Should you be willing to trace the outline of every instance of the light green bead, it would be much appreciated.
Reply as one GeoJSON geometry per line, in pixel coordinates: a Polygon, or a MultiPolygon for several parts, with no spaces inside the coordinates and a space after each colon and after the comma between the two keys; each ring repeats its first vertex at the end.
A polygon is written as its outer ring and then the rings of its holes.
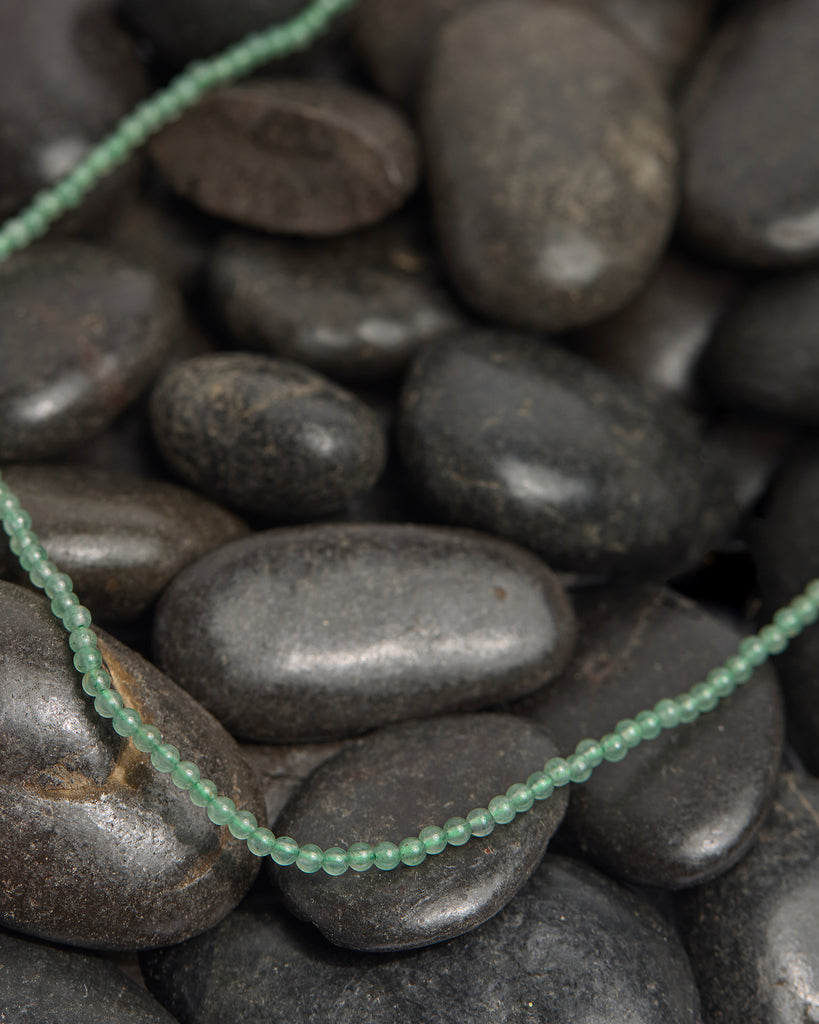
{"type": "Polygon", "coordinates": [[[255,816],[249,811],[237,811],[227,822],[230,833],[237,839],[244,841],[248,839],[258,827],[258,822],[255,816]]]}
{"type": "Polygon", "coordinates": [[[256,856],[263,857],[267,856],[272,852],[275,842],[275,837],[271,830],[262,826],[256,828],[246,841],[249,851],[256,856]]]}
{"type": "Polygon", "coordinates": [[[188,791],[200,780],[200,770],[197,765],[190,761],[186,760],[179,762],[171,773],[171,779],[174,785],[181,790],[188,791]]]}
{"type": "Polygon", "coordinates": [[[628,747],[622,736],[618,733],[609,733],[602,737],[601,742],[601,746],[605,760],[611,763],[616,763],[622,760],[628,754],[628,747]]]}
{"type": "Polygon", "coordinates": [[[386,841],[381,841],[374,849],[374,862],[376,867],[385,871],[394,869],[400,862],[400,853],[399,848],[396,844],[386,841]]]}
{"type": "MultiPolygon", "coordinates": [[[[65,611],[61,617],[66,628],[71,631],[81,626],[89,626],[92,622],[90,612],[85,606],[78,604],[71,604],[65,611]]],[[[64,597],[74,596],[66,594],[64,597]]]]}
{"type": "Polygon", "coordinates": [[[31,530],[21,530],[14,533],[9,540],[9,546],[12,552],[20,559],[27,548],[35,546],[39,544],[39,539],[36,533],[31,530]]]}
{"type": "Polygon", "coordinates": [[[476,808],[469,812],[466,819],[470,826],[472,836],[479,838],[484,837],[492,833],[495,827],[495,821],[491,814],[487,808],[476,808]]]}
{"type": "Polygon", "coordinates": [[[299,852],[299,847],[295,840],[288,836],[280,836],[276,840],[270,854],[271,859],[277,864],[281,866],[287,866],[295,863],[299,852]]]}
{"type": "Polygon", "coordinates": [[[217,797],[218,793],[217,787],[213,781],[208,779],[200,779],[193,783],[188,791],[191,802],[196,806],[201,807],[206,807],[217,797]]]}
{"type": "Polygon", "coordinates": [[[658,715],[653,711],[649,710],[645,710],[638,713],[635,717],[635,722],[644,741],[649,741],[658,737],[663,732],[663,727],[658,715]]]}
{"type": "Polygon", "coordinates": [[[95,671],[87,673],[83,676],[82,683],[83,690],[90,696],[95,697],[111,687],[112,681],[110,674],[105,669],[99,669],[95,671]]]}
{"type": "Polygon", "coordinates": [[[773,616],[773,622],[788,638],[792,638],[798,635],[802,630],[802,623],[798,614],[790,607],[787,606],[778,610],[773,616]]]}
{"type": "Polygon", "coordinates": [[[144,753],[150,754],[162,744],[162,738],[159,729],[155,726],[150,724],[144,723],[133,737],[133,742],[137,749],[144,753]]]}
{"type": "Polygon", "coordinates": [[[727,666],[713,669],[707,674],[705,682],[709,685],[720,699],[726,698],[732,694],[736,688],[737,682],[735,675],[727,666]]]}
{"type": "Polygon", "coordinates": [[[819,606],[819,578],[813,580],[808,583],[804,590],[804,595],[806,596],[818,606],[819,606]]]}
{"type": "Polygon", "coordinates": [[[768,659],[769,653],[765,645],[758,636],[750,636],[743,639],[739,645],[738,652],[752,667],[759,667],[768,659]]]}
{"type": "Polygon", "coordinates": [[[152,764],[156,770],[162,773],[171,773],[181,760],[180,754],[177,748],[173,744],[163,743],[151,752],[150,759],[152,764]]]}
{"type": "Polygon", "coordinates": [[[583,783],[591,777],[592,771],[592,767],[584,756],[576,753],[571,755],[566,759],[569,766],[571,782],[578,784],[583,783]]]}
{"type": "Polygon", "coordinates": [[[347,851],[347,857],[350,868],[357,872],[362,872],[370,869],[374,863],[374,852],[370,844],[359,842],[351,845],[347,851]]]}
{"type": "Polygon", "coordinates": [[[102,656],[99,650],[95,647],[88,647],[78,651],[74,654],[73,661],[74,666],[79,673],[87,673],[102,667],[102,656]]]}
{"type": "Polygon", "coordinates": [[[781,628],[773,624],[768,624],[759,631],[758,636],[768,652],[772,654],[782,653],[788,647],[788,638],[781,628]]]}
{"type": "Polygon", "coordinates": [[[536,771],[528,777],[526,784],[531,790],[536,800],[541,800],[548,799],[554,792],[554,784],[550,776],[541,771],[536,771]]]}
{"type": "Polygon", "coordinates": [[[508,797],[499,795],[491,799],[488,805],[488,809],[496,824],[507,824],[514,820],[516,813],[514,807],[508,797]]]}
{"type": "Polygon", "coordinates": [[[629,749],[635,749],[642,741],[642,737],[639,728],[634,720],[630,719],[625,719],[618,722],[613,731],[621,736],[629,749]]]}
{"type": "Polygon", "coordinates": [[[68,639],[70,648],[76,653],[83,648],[97,648],[97,638],[93,630],[86,626],[81,626],[71,632],[68,639]]]}
{"type": "Polygon", "coordinates": [[[534,803],[534,796],[531,790],[523,783],[515,783],[507,789],[506,795],[510,800],[517,814],[518,813],[524,813],[530,809],[534,803]]]}
{"type": "Polygon", "coordinates": [[[471,837],[471,828],[468,822],[465,818],[456,816],[449,819],[445,822],[443,827],[445,832],[448,844],[454,846],[463,846],[471,837]]]}
{"type": "Polygon", "coordinates": [[[225,826],[235,814],[237,809],[233,800],[227,797],[216,796],[207,806],[207,814],[210,820],[215,824],[219,826],[225,826]]]}
{"type": "Polygon", "coordinates": [[[44,589],[47,596],[53,600],[61,594],[70,593],[73,589],[73,584],[69,576],[64,573],[58,573],[49,580],[44,589]]]}
{"type": "Polygon", "coordinates": [[[699,712],[704,713],[713,710],[719,702],[719,696],[713,686],[706,682],[700,682],[693,686],[690,693],[697,705],[699,712]]]}
{"type": "Polygon", "coordinates": [[[10,537],[17,533],[30,530],[32,525],[29,513],[19,507],[15,507],[3,513],[2,522],[4,532],[10,537]]]}
{"type": "Polygon", "coordinates": [[[790,607],[799,620],[800,625],[804,628],[816,622],[819,618],[819,606],[805,595],[803,594],[794,598],[790,603],[790,607]]]}
{"type": "Polygon", "coordinates": [[[115,712],[112,717],[112,725],[115,731],[120,735],[124,737],[132,737],[137,731],[142,723],[142,718],[138,711],[132,708],[122,707],[115,712]]]}
{"type": "Polygon", "coordinates": [[[680,723],[690,724],[699,717],[700,712],[695,698],[690,693],[683,693],[674,698],[679,710],[680,723]]]}
{"type": "Polygon", "coordinates": [[[45,548],[39,544],[31,544],[24,549],[18,557],[19,562],[22,568],[27,572],[48,558],[45,548]]]}
{"type": "Polygon", "coordinates": [[[308,843],[300,847],[298,854],[295,861],[297,868],[304,873],[309,874],[313,874],[321,869],[323,860],[323,850],[317,845],[308,843]]]}
{"type": "Polygon", "coordinates": [[[399,843],[399,853],[401,861],[404,865],[411,866],[416,866],[423,862],[426,858],[427,854],[424,844],[419,838],[413,837],[407,837],[399,843]]]}
{"type": "Polygon", "coordinates": [[[670,729],[674,728],[680,724],[680,711],[675,700],[670,699],[663,699],[654,705],[654,710],[661,722],[664,729],[670,729]]]}
{"type": "Polygon", "coordinates": [[[36,587],[40,589],[44,589],[49,580],[57,573],[57,568],[54,563],[47,559],[34,566],[28,573],[31,583],[36,587]]]}
{"type": "MultiPolygon", "coordinates": [[[[735,683],[740,684],[744,683],[751,679],[753,674],[753,667],[745,657],[739,654],[730,657],[726,660],[724,668],[730,673],[735,683]]],[[[706,678],[706,681],[710,681],[711,672],[706,678]]]]}
{"type": "Polygon", "coordinates": [[[116,690],[109,689],[105,690],[95,697],[94,706],[96,711],[101,717],[112,718],[117,711],[123,707],[123,702],[122,698],[116,690]]]}
{"type": "Polygon", "coordinates": [[[438,826],[427,826],[419,832],[419,838],[424,844],[427,854],[431,855],[435,855],[442,852],[447,847],[447,840],[443,829],[438,826]]]}
{"type": "Polygon", "coordinates": [[[344,874],[349,868],[346,851],[340,847],[336,846],[325,850],[323,854],[321,867],[326,874],[333,876],[338,876],[344,874]]]}
{"type": "Polygon", "coordinates": [[[560,757],[553,757],[546,762],[543,771],[550,776],[556,787],[561,787],[568,784],[571,780],[570,769],[566,760],[560,757]]]}
{"type": "Polygon", "coordinates": [[[583,739],[575,746],[575,753],[584,757],[592,768],[599,766],[604,760],[602,748],[597,740],[591,739],[583,739]]]}

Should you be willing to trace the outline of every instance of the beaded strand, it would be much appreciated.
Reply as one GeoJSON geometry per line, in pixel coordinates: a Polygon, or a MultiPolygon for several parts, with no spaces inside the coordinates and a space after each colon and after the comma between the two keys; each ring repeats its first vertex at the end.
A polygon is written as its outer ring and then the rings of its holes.
{"type": "Polygon", "coordinates": [[[300,844],[288,836],[276,836],[249,811],[239,810],[231,798],[220,795],[213,781],[202,778],[199,768],[191,761],[182,759],[178,748],[164,740],[157,726],[144,722],[138,711],[125,705],[103,661],[88,609],[80,604],[70,578],[53,564],[31,528],[31,519],[0,474],[0,516],[12,549],[33,585],[51,597],[51,610],[66,628],[76,670],[82,674],[82,688],[94,701],[94,708],[101,717],[110,719],[116,733],[133,741],[159,772],[170,774],[172,783],[187,794],[194,805],[203,807],[213,824],[227,827],[234,837],[245,842],[251,853],[260,857],[270,856],[280,866],[295,864],[302,872],[341,875],[349,869],[360,872],[373,867],[387,871],[400,865],[415,866],[449,846],[461,846],[474,837],[484,837],[552,795],[556,788],[585,782],[602,762],[619,762],[635,747],[714,709],[771,656],[783,652],[790,640],[819,619],[819,578],[810,582],[803,592],[774,614],[772,622],[740,642],[736,653],[682,695],[658,701],[653,707],[621,721],[599,740],[583,739],[568,757],[553,757],[523,783],[516,783],[464,817],[452,817],[441,826],[431,825],[397,843],[383,840],[374,845],[357,841],[346,849],[336,846],[324,849],[313,843],[300,844]]]}
{"type": "MultiPolygon", "coordinates": [[[[66,627],[75,667],[98,715],[111,720],[114,730],[148,755],[155,769],[163,773],[219,826],[224,826],[257,857],[269,856],[280,866],[295,864],[302,872],[340,875],[347,871],[390,870],[401,864],[413,867],[450,846],[461,846],[474,837],[484,837],[551,796],[556,788],[585,782],[602,762],[619,762],[635,747],[714,709],[772,655],[783,652],[791,640],[819,618],[819,578],[809,583],[803,592],[774,614],[772,622],[740,642],[737,653],[686,692],[617,723],[601,740],[583,739],[568,758],[554,757],[522,783],[516,783],[464,817],[452,817],[441,826],[430,825],[400,842],[354,843],[347,848],[300,844],[289,836],[276,836],[249,812],[241,810],[188,760],[133,708],[127,706],[115,688],[91,625],[91,614],[74,592],[72,580],[51,561],[32,528],[31,519],[0,474],[0,517],[11,548],[32,583],[51,599],[51,611],[66,627]]],[[[212,59],[194,62],[162,89],[121,120],[113,132],[85,156],[67,176],[51,189],[41,191],[22,212],[0,227],[0,263],[46,233],[53,222],[80,203],[88,193],[150,137],[197,103],[205,92],[248,75],[267,62],[307,47],[352,0],[315,0],[297,16],[284,24],[250,35],[212,59]]]]}

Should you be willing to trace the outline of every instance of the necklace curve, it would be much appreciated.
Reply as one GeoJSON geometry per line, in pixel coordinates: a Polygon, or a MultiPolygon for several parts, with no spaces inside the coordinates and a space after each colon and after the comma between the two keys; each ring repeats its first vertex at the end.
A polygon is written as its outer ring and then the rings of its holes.
{"type": "MultiPolygon", "coordinates": [[[[462,846],[473,837],[484,837],[553,794],[556,788],[585,782],[602,762],[619,762],[634,748],[709,712],[751,678],[754,671],[819,619],[819,579],[814,579],[757,632],[740,640],[736,653],[685,692],[619,722],[601,739],[582,739],[568,756],[551,758],[543,767],[463,817],[452,817],[442,825],[429,825],[398,843],[386,841],[327,848],[274,834],[249,812],[240,809],[188,760],[133,708],[126,706],[113,684],[92,625],[91,614],[75,595],[72,580],[51,561],[32,528],[32,520],[0,473],[0,518],[11,549],[32,583],[50,598],[52,613],[65,627],[77,672],[98,716],[109,719],[115,732],[128,739],[197,806],[202,807],[215,825],[224,826],[256,856],[271,858],[277,865],[294,865],[306,874],[322,871],[330,875],[416,865],[452,846],[462,846]]],[[[352,6],[355,0],[313,0],[293,19],[249,35],[211,59],[195,61],[151,97],[138,105],[57,184],[38,193],[27,207],[0,227],[0,263],[43,236],[54,222],[84,199],[91,190],[152,136],[194,106],[206,92],[241,79],[267,63],[308,47],[339,13],[352,6]]]]}

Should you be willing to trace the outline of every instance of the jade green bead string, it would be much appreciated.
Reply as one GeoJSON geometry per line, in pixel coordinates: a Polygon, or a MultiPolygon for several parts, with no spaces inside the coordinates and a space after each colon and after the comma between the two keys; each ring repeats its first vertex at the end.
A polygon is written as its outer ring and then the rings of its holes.
{"type": "MultiPolygon", "coordinates": [[[[212,823],[226,828],[256,856],[270,856],[278,865],[295,865],[306,874],[322,870],[329,875],[416,865],[452,846],[462,846],[474,837],[484,837],[551,796],[556,788],[585,782],[600,764],[619,762],[634,748],[709,712],[751,678],[753,672],[819,618],[819,579],[813,580],[760,631],[740,641],[737,652],[688,691],[616,723],[612,731],[599,739],[583,739],[567,757],[554,757],[527,778],[462,817],[452,817],[442,825],[429,825],[398,843],[384,841],[324,849],[313,843],[298,844],[291,836],[276,836],[249,812],[241,810],[188,760],[133,708],[127,706],[114,686],[92,627],[90,611],[80,603],[70,578],[51,561],[33,530],[30,517],[0,473],[0,517],[11,548],[32,583],[51,599],[51,611],[65,626],[76,669],[98,715],[109,720],[118,735],[127,738],[198,807],[204,808],[212,823]]],[[[39,193],[23,211],[0,228],[0,262],[45,234],[52,223],[80,202],[92,188],[156,132],[196,104],[206,91],[242,78],[272,59],[284,57],[309,45],[352,0],[316,0],[290,21],[251,35],[212,59],[192,63],[163,89],[137,107],[57,185],[39,193]]]]}

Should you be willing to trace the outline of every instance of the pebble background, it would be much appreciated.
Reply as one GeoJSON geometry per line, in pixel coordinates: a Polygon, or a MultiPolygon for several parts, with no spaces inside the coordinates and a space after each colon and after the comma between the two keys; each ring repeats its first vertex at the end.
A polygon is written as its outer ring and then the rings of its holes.
{"type": "MultiPolygon", "coordinates": [[[[117,690],[228,793],[277,832],[326,846],[399,839],[471,809],[659,699],[686,691],[819,571],[819,0],[361,0],[311,51],[212,95],[168,129],[44,241],[0,267],[0,468],[96,619],[117,690]]],[[[645,745],[488,835],[410,869],[309,875],[255,860],[91,711],[60,629],[6,550],[0,550],[0,1022],[448,1024],[816,1024],[819,1013],[819,631],[809,632],[716,710],[645,745]]],[[[296,0],[29,0],[0,7],[0,215],[61,175],[131,105],[186,62],[296,11],[296,0]]]]}

